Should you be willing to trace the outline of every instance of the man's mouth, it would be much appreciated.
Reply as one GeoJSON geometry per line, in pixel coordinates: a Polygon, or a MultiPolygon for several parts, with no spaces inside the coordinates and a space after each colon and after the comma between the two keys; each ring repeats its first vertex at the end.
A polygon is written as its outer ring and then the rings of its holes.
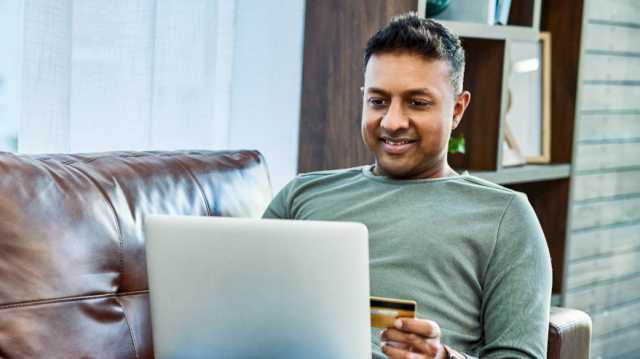
{"type": "Polygon", "coordinates": [[[415,142],[415,140],[403,138],[398,138],[382,137],[381,139],[385,144],[394,145],[401,145],[410,143],[415,142]]]}
{"type": "Polygon", "coordinates": [[[417,140],[409,138],[394,138],[385,136],[380,138],[384,145],[383,147],[385,152],[396,155],[406,153],[404,152],[408,151],[417,140]]]}

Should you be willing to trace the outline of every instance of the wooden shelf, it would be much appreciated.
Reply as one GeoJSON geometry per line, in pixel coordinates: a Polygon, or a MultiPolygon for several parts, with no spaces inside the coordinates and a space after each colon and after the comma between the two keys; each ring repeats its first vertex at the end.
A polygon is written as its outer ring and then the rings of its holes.
{"type": "Polygon", "coordinates": [[[503,168],[497,171],[469,171],[470,174],[498,184],[511,184],[544,181],[569,178],[570,174],[570,164],[552,164],[550,165],[528,165],[520,167],[503,168]]]}
{"type": "Polygon", "coordinates": [[[452,21],[436,20],[455,33],[460,37],[505,40],[537,41],[539,34],[537,30],[531,27],[523,26],[513,26],[509,25],[505,26],[476,23],[452,21]]]}

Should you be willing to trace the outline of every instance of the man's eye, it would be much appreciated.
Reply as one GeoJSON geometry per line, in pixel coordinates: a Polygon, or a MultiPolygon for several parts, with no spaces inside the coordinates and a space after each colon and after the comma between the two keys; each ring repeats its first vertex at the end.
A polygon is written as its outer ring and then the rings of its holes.
{"type": "Polygon", "coordinates": [[[386,105],[386,100],[382,98],[369,98],[367,101],[369,104],[375,107],[381,107],[386,105]]]}
{"type": "Polygon", "coordinates": [[[427,100],[419,99],[413,99],[410,101],[410,105],[413,107],[420,107],[418,108],[429,107],[431,104],[431,102],[427,100]]]}

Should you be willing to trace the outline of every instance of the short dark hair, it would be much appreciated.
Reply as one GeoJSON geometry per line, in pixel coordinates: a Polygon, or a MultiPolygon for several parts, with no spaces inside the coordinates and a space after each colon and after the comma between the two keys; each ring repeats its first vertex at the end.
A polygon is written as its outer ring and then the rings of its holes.
{"type": "Polygon", "coordinates": [[[414,11],[406,14],[393,17],[390,22],[378,31],[368,40],[364,54],[364,66],[365,70],[372,55],[395,52],[408,52],[420,55],[427,59],[445,60],[451,65],[451,81],[456,94],[462,91],[465,63],[465,54],[459,38],[445,27],[436,21],[419,17],[414,11]]]}

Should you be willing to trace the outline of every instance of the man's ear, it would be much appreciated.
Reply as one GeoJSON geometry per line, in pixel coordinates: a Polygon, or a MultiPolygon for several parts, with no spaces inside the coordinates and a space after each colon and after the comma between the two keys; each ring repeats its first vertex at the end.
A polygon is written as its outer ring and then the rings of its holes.
{"type": "Polygon", "coordinates": [[[471,96],[470,91],[464,91],[455,97],[455,102],[453,112],[452,125],[452,129],[456,129],[462,119],[464,113],[470,102],[471,96]]]}

